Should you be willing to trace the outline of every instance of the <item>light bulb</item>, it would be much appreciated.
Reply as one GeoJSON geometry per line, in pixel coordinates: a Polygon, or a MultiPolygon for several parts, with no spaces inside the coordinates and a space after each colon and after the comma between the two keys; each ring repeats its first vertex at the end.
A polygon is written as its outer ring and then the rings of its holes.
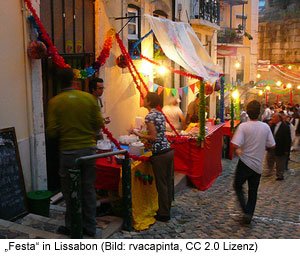
{"type": "Polygon", "coordinates": [[[277,86],[281,86],[282,84],[282,82],[281,81],[277,81],[276,84],[277,86]]]}
{"type": "Polygon", "coordinates": [[[237,99],[239,97],[239,93],[238,90],[236,90],[232,92],[232,95],[233,99],[237,99]]]}
{"type": "Polygon", "coordinates": [[[288,83],[287,86],[288,89],[292,88],[292,84],[290,83],[288,83]]]}
{"type": "Polygon", "coordinates": [[[163,66],[159,66],[157,70],[160,75],[162,75],[166,74],[168,70],[167,69],[167,68],[163,66]]]}
{"type": "Polygon", "coordinates": [[[236,69],[240,68],[241,66],[240,62],[236,61],[234,65],[236,69]]]}
{"type": "Polygon", "coordinates": [[[143,60],[141,64],[141,73],[145,74],[146,75],[150,75],[152,72],[152,64],[150,62],[143,60]]]}

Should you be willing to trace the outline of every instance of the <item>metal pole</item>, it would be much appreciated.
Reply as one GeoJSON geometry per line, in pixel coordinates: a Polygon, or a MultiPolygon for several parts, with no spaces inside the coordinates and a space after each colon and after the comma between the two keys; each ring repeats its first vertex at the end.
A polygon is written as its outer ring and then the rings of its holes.
{"type": "MultiPolygon", "coordinates": [[[[119,154],[125,154],[128,152],[125,150],[121,150],[119,151],[111,152],[80,157],[75,160],[75,169],[69,169],[70,176],[71,182],[70,188],[71,214],[71,238],[82,239],[83,235],[82,230],[82,208],[81,202],[82,198],[81,191],[81,175],[80,166],[86,161],[99,158],[106,157],[119,154]]],[[[129,194],[126,190],[126,194],[123,193],[123,199],[125,195],[130,201],[130,207],[124,206],[127,212],[124,218],[128,224],[132,223],[131,197],[131,179],[130,181],[131,169],[130,162],[127,156],[124,163],[128,164],[123,167],[123,181],[125,176],[129,176],[129,182],[122,182],[126,184],[128,183],[129,187],[129,194]]]]}
{"type": "Polygon", "coordinates": [[[221,83],[220,90],[220,120],[223,124],[224,120],[224,94],[225,80],[224,76],[222,76],[220,82],[221,83]]]}

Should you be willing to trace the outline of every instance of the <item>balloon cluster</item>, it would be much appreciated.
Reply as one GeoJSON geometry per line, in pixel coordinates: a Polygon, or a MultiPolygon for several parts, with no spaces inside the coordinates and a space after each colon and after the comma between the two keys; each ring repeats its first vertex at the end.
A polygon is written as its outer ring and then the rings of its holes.
{"type": "Polygon", "coordinates": [[[66,65],[65,61],[62,56],[60,56],[57,49],[52,42],[47,32],[35,10],[32,5],[30,0],[25,0],[25,3],[32,14],[34,21],[36,24],[37,29],[38,27],[40,37],[48,49],[48,54],[52,57],[53,61],[58,67],[63,68],[68,68],[71,66],[67,64],[66,65]]]}
{"type": "Polygon", "coordinates": [[[30,58],[35,59],[40,59],[47,56],[47,48],[43,42],[36,40],[30,42],[28,47],[27,49],[27,53],[30,58]]]}
{"type": "MultiPolygon", "coordinates": [[[[68,68],[71,66],[65,63],[65,61],[61,55],[59,55],[57,48],[53,44],[46,30],[38,16],[35,9],[33,7],[30,0],[25,0],[25,2],[32,15],[28,17],[29,22],[31,22],[32,26],[37,32],[39,41],[36,41],[39,43],[33,43],[29,45],[28,49],[28,53],[29,57],[36,59],[40,58],[45,57],[44,51],[48,52],[48,55],[51,56],[54,64],[61,68],[68,68]]],[[[109,57],[112,46],[115,33],[115,29],[110,29],[107,33],[103,47],[101,52],[96,61],[93,65],[82,70],[74,69],[75,78],[80,79],[85,79],[94,75],[95,72],[99,70],[99,68],[105,64],[108,57],[109,57]]]]}
{"type": "Polygon", "coordinates": [[[143,183],[145,186],[148,182],[151,185],[153,181],[153,176],[144,174],[140,171],[138,169],[135,173],[135,177],[139,179],[139,180],[143,182],[143,183]]]}

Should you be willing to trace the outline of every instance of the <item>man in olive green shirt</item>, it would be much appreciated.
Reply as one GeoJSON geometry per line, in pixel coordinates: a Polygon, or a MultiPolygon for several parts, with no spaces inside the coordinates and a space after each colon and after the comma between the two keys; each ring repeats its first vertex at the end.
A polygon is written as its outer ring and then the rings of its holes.
{"type": "MultiPolygon", "coordinates": [[[[50,100],[48,106],[47,135],[51,138],[58,138],[60,150],[60,170],[59,172],[62,192],[66,203],[65,226],[59,227],[58,232],[66,234],[70,234],[71,221],[70,204],[70,187],[71,183],[70,179],[69,170],[75,167],[75,160],[80,157],[95,154],[96,140],[96,134],[103,125],[103,120],[99,108],[95,99],[91,94],[77,90],[72,87],[72,83],[74,78],[74,74],[72,69],[63,69],[60,73],[60,78],[62,86],[62,92],[50,100]]],[[[89,236],[96,236],[96,196],[94,186],[96,176],[95,169],[95,160],[86,162],[81,168],[82,204],[83,228],[83,233],[89,236]]]]}

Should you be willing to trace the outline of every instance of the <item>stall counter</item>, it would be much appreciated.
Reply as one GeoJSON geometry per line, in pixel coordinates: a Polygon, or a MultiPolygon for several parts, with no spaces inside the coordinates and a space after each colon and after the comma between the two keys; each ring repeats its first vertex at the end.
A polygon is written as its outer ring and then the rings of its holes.
{"type": "MultiPolygon", "coordinates": [[[[145,230],[156,221],[154,217],[158,208],[158,199],[154,176],[150,162],[133,161],[131,165],[131,183],[132,205],[133,227],[137,230],[145,230]],[[152,176],[153,181],[143,181],[140,176],[138,177],[135,175],[138,170],[139,174],[152,176]]],[[[117,191],[122,192],[120,183],[121,179],[122,171],[122,167],[119,163],[118,165],[114,157],[112,158],[100,158],[96,160],[96,180],[95,187],[96,189],[113,190],[117,191]]],[[[147,153],[147,155],[151,155],[151,153],[147,153]]]]}
{"type": "Polygon", "coordinates": [[[222,170],[222,138],[223,134],[222,132],[222,128],[224,124],[214,125],[207,124],[208,128],[208,133],[205,139],[203,147],[197,141],[197,139],[184,137],[179,138],[172,136],[168,136],[169,141],[171,142],[171,146],[174,150],[174,165],[175,171],[181,173],[186,174],[195,186],[200,190],[207,190],[213,183],[217,177],[221,174],[222,170]]]}

